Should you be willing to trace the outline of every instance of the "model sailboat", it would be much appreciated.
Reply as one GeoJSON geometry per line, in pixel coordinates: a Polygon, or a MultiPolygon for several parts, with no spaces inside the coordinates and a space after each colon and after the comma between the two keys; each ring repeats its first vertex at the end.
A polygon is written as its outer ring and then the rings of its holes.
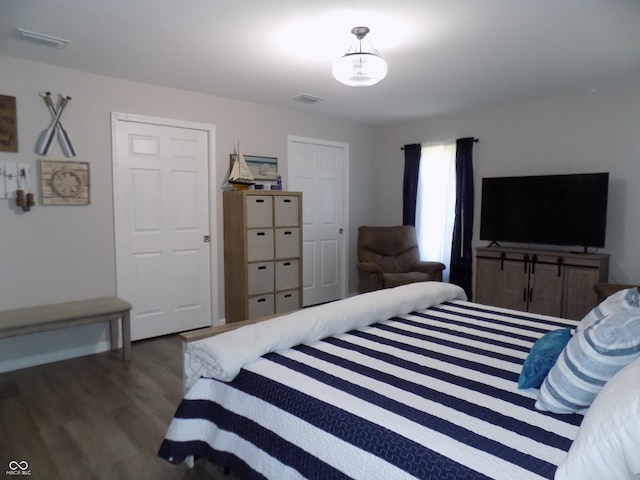
{"type": "Polygon", "coordinates": [[[243,190],[248,188],[255,183],[252,175],[248,167],[240,150],[240,143],[238,142],[237,154],[230,173],[228,181],[234,188],[243,190]]]}

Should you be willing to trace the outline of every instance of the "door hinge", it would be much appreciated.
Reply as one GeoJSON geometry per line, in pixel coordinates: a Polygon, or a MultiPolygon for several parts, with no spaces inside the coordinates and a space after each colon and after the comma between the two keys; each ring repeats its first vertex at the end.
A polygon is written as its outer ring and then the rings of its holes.
{"type": "Polygon", "coordinates": [[[210,235],[205,235],[203,239],[204,243],[209,243],[210,241],[210,235]]]}

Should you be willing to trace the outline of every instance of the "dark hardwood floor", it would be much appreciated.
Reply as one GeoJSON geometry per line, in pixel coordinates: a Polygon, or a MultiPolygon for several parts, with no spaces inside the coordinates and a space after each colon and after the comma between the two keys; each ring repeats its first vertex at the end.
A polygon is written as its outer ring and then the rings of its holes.
{"type": "Polygon", "coordinates": [[[0,477],[4,472],[7,478],[17,478],[7,474],[9,463],[26,461],[33,479],[61,480],[114,479],[158,480],[171,479],[210,479],[239,480],[233,474],[223,475],[221,468],[201,460],[191,470],[184,465],[174,466],[157,457],[157,452],[170,421],[182,396],[181,344],[177,335],[135,342],[132,347],[132,362],[122,363],[120,352],[108,352],[21,370],[0,374],[0,477]]]}

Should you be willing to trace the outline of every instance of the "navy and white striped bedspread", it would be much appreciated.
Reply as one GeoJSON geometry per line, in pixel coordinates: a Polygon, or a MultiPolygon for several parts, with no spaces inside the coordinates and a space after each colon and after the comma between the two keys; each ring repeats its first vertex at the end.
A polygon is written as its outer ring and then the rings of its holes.
{"type": "Polygon", "coordinates": [[[172,463],[179,463],[192,454],[232,468],[241,478],[385,479],[552,479],[557,466],[564,458],[583,416],[579,415],[556,415],[534,410],[536,390],[517,390],[517,381],[521,366],[535,340],[550,330],[575,325],[575,322],[494,308],[463,301],[453,301],[323,340],[267,355],[250,364],[230,383],[201,378],[189,391],[177,411],[158,454],[172,463]]]}

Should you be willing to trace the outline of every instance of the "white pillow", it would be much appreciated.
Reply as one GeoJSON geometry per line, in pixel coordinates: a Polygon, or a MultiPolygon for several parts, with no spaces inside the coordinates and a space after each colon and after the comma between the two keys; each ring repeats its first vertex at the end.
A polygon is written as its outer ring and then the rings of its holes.
{"type": "Polygon", "coordinates": [[[597,306],[592,309],[579,323],[576,328],[577,332],[590,326],[598,320],[609,315],[640,307],[640,295],[637,287],[621,290],[610,295],[597,306]]]}
{"type": "Polygon", "coordinates": [[[640,474],[640,359],[633,362],[617,373],[604,387],[597,396],[585,417],[565,460],[557,469],[555,480],[602,480],[606,479],[625,480],[636,480],[640,474]]]}

